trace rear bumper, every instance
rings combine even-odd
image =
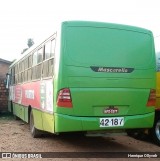
[[[143,115],[127,116],[124,117],[124,126],[118,127],[100,127],[99,124],[100,124],[98,119],[102,117],[79,117],[71,116],[60,114],[55,113],[55,132],[65,132],[82,131],[86,131],[99,130],[103,130],[120,129],[126,129],[149,128],[153,126],[154,119],[155,113],[153,112],[151,113],[145,114]]]

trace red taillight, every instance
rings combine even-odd
[[[57,102],[57,106],[61,107],[65,107],[72,108],[72,102],[70,90],[67,88],[63,88],[65,89],[61,89],[58,94]]]
[[[156,104],[156,90],[155,89],[151,89],[150,92],[147,104],[147,106],[155,106]]]

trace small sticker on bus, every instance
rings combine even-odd
[[[115,114],[119,112],[117,107],[111,106],[109,107],[104,109],[103,112],[105,114]]]

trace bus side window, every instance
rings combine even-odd
[[[21,83],[21,76],[20,78],[21,73],[17,74],[17,83],[15,84]]]
[[[25,70],[24,75],[24,82],[27,82],[27,70]]]
[[[13,74],[13,68],[11,68],[11,76],[10,80],[11,80],[10,84],[13,85],[13,78],[12,80]]]
[[[28,57],[24,60],[25,64],[25,71],[28,67]]]
[[[22,73],[24,71],[25,67],[25,61],[23,59],[22,64]]]
[[[32,68],[28,69],[27,74],[27,81],[31,81],[32,74],[31,69]]]
[[[32,55],[30,55],[28,59],[28,61],[29,69],[32,65]]]
[[[22,63],[20,61],[19,66],[19,74],[22,70]]]
[[[43,48],[40,48],[37,53],[37,62],[38,64],[42,62],[43,58]]]
[[[53,57],[55,53],[55,48],[56,42],[54,38],[52,41],[51,39],[51,52],[50,57]]]
[[[18,82],[18,71],[19,73],[18,66],[18,65],[19,64],[15,65],[15,84],[19,83]]]
[[[44,49],[45,49],[44,52],[45,50],[44,55],[43,70],[43,78],[48,77],[49,77],[53,76],[54,66],[54,62],[55,46],[56,42],[55,39],[52,40],[46,43]]]
[[[32,55],[33,54],[29,55],[28,60],[28,64],[27,77],[27,81],[31,81],[32,71],[31,73],[32,67],[31,69],[32,65]]]
[[[43,64],[43,78],[48,76],[48,61],[44,61]]]
[[[33,66],[37,65],[37,51],[33,53]]]
[[[24,72],[22,72],[21,75],[21,83],[25,82],[24,81]]]
[[[15,67],[16,66],[12,67],[11,72],[11,83],[12,85],[15,84]]]
[[[15,84],[18,84],[18,74],[16,74],[15,77]]]
[[[27,80],[27,75],[28,63],[28,58],[29,57],[25,58],[24,63],[24,77],[23,81],[26,82]]]
[[[52,58],[48,60],[43,62],[43,78],[48,77],[54,76],[53,75],[54,68],[53,70],[54,66],[54,58]]]
[[[53,69],[54,67],[53,63],[54,65],[54,59],[52,59],[54,58],[50,59],[48,63],[49,65],[49,66],[48,76],[53,76],[53,73],[54,69]]]
[[[51,48],[51,41],[50,41],[46,43],[45,46],[45,53],[44,56],[45,54],[44,58],[45,60],[50,58]]]
[[[36,66],[36,70],[37,76],[36,74],[36,79],[40,79],[41,78],[41,74],[42,64],[40,64]]]
[[[42,67],[43,53],[43,48],[40,48],[40,49],[34,52],[33,56],[33,60],[32,75],[32,80],[40,79],[41,77],[41,75],[42,71],[41,73]],[[30,70],[29,73],[30,74]],[[30,75],[28,76],[30,77]]]
[[[32,80],[35,80],[36,78],[36,74],[37,74],[36,70],[36,66],[35,66],[33,67],[32,68]]]

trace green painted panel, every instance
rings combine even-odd
[[[49,113],[42,112],[42,113],[43,127],[44,131],[48,131],[49,132],[54,133],[54,118],[53,114],[49,114]]]
[[[28,123],[28,107],[23,106],[23,105],[12,103],[13,107],[13,114],[18,117],[24,121]]]
[[[24,121],[28,123],[29,120],[27,119],[29,118],[28,115],[28,107],[24,107]]]
[[[34,124],[37,129],[47,131],[53,133],[54,133],[54,118],[53,114],[49,114],[36,109],[32,108],[34,120]],[[23,106],[18,104],[13,103],[13,111],[14,115],[15,115],[21,119],[28,123],[29,119],[28,121],[28,107]]]
[[[124,117],[125,123],[124,121],[124,126],[118,127],[100,127],[100,120],[99,122],[100,117],[80,117],[68,116],[59,114],[55,114],[55,120],[56,118],[55,127],[55,132],[59,132],[76,131],[84,131],[101,130],[106,130],[106,131],[110,129],[125,129],[132,128],[130,129],[139,128],[148,128],[153,126],[154,116],[154,112],[143,115],[127,116]],[[134,121],[134,125],[133,123]],[[141,121],[141,125],[140,123]]]
[[[83,129],[82,124],[81,117],[76,117],[64,115],[59,114],[55,114],[55,132],[61,132],[76,131],[82,131]]]
[[[43,128],[42,116],[42,112],[36,109],[34,109],[32,108],[34,120],[34,125],[37,129],[41,130],[45,130]]]
[[[117,24],[117,28],[109,28],[107,23],[105,27],[96,27],[96,23],[95,26],[89,27],[91,26],[85,26],[81,27],[77,26],[72,26],[68,25],[66,28],[66,35],[67,33],[66,42],[66,54],[68,55],[68,59],[67,64],[72,65],[78,66],[80,65],[86,67],[93,65],[99,65],[102,67],[116,67],[132,67],[142,69],[148,69],[153,63],[151,56],[153,57],[152,49],[152,38],[150,33],[146,34],[137,31],[137,32],[130,30],[129,32],[127,29],[121,30]],[[143,54],[146,57],[142,57]],[[141,56],[138,55],[141,54]]]
[[[26,120],[24,118],[25,113],[24,115],[24,107],[21,105],[13,103],[13,114],[22,119],[22,120]]]

